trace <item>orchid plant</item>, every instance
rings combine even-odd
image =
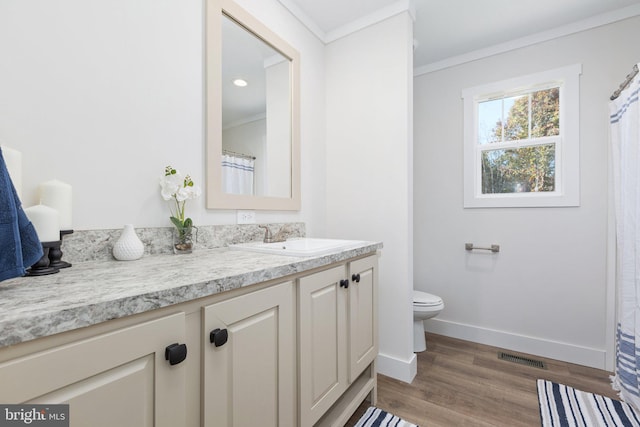
[[[199,198],[201,192],[200,188],[196,186],[189,175],[184,176],[171,166],[166,166],[164,176],[160,177],[161,194],[164,200],[168,201],[173,199],[174,203],[170,208],[171,214],[170,220],[178,231],[180,238],[184,239],[193,226],[192,218],[186,217],[185,208],[187,200]]]

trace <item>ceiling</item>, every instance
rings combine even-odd
[[[558,28],[603,15],[616,17],[640,15],[640,0],[412,0],[416,13],[414,28],[414,67],[418,68],[453,57]],[[400,8],[406,9],[410,0],[278,0],[286,7],[312,31],[325,42],[337,38],[349,29],[358,29],[356,24],[393,14]]]

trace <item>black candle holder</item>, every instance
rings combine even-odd
[[[50,243],[57,243],[57,245],[52,246],[49,250],[48,258],[50,262],[49,266],[60,269],[65,268],[71,267],[72,264],[62,260],[63,253],[61,249],[62,240],[65,235],[72,234],[74,230],[60,230],[60,241]]]
[[[43,255],[40,260],[31,266],[27,271],[26,276],[40,276],[52,274],[59,272],[59,268],[53,267],[50,265],[49,254],[51,248],[60,245],[61,241],[54,241],[50,242],[41,242],[43,250]]]

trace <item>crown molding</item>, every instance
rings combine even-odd
[[[314,35],[321,41],[323,42],[326,37],[326,33],[317,25],[315,21],[299,8],[297,4],[294,0],[278,0],[284,7]]]
[[[325,44],[330,43],[341,38],[370,26],[378,23],[403,12],[408,11],[415,22],[415,7],[412,0],[399,0],[370,14],[327,32],[323,31],[316,23],[316,22],[301,10],[294,0],[277,0],[313,34],[321,41]]]
[[[595,28],[640,15],[640,4],[636,4],[599,15],[549,30],[488,47],[452,57],[446,59],[421,66],[414,69],[414,77],[448,68],[525,47]]]
[[[409,12],[413,20],[415,21],[415,9],[412,0],[399,0],[391,4],[372,13],[362,17],[326,33],[325,39],[322,41],[326,44],[330,43],[348,35],[356,32],[368,27],[376,24],[394,16],[404,12]]]

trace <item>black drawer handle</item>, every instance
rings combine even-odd
[[[186,344],[181,344],[175,343],[170,345],[165,348],[165,359],[169,361],[170,365],[175,365],[180,363],[186,359],[187,355],[187,348]]]
[[[210,332],[210,342],[214,344],[217,348],[223,345],[227,342],[228,338],[228,333],[227,329],[223,329],[217,328]]]
[[[340,287],[344,287],[345,289],[348,288],[349,284],[349,281],[346,279],[342,279],[344,280],[340,280]]]
[[[360,275],[359,273],[357,274],[352,274],[352,281],[356,282],[357,283],[361,282],[360,281]]]

